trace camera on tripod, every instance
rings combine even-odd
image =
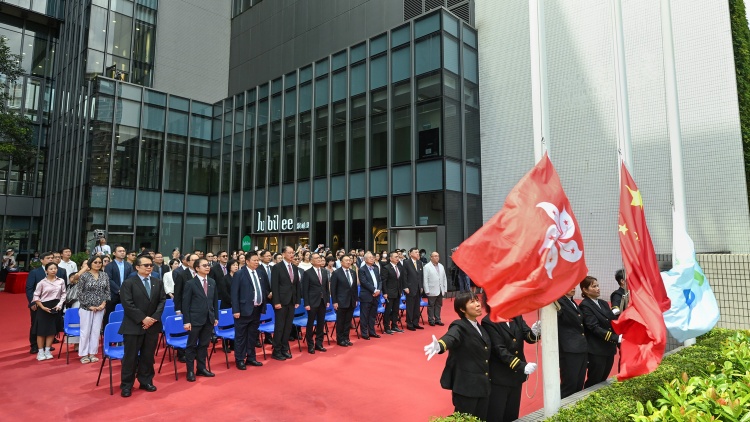
[[[94,231],[94,238],[97,240],[101,239],[106,237],[106,233],[105,230],[97,229],[95,230]]]

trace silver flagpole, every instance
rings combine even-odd
[[[676,66],[675,62],[670,0],[661,0],[661,25],[664,65],[665,89],[670,143],[673,190],[673,225],[680,224],[687,229],[685,188],[684,179],[682,145],[678,93],[676,75]],[[695,338],[685,340],[684,345],[689,346],[695,344]]]
[[[530,0],[529,4],[530,22],[530,43],[533,117],[535,162],[543,158],[544,152],[549,152],[549,121],[548,112],[549,108],[548,95],[544,7],[544,0]],[[560,407],[561,400],[560,395],[559,354],[557,322],[557,313],[553,303],[541,309],[542,335],[542,351],[544,411],[546,418],[554,415]]]

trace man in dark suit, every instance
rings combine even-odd
[[[196,274],[193,268],[195,262],[199,257],[195,254],[187,254],[182,256],[182,265],[174,270],[172,278],[174,283],[174,298],[173,298],[175,313],[178,314],[182,314],[182,304],[184,287],[188,280],[195,278]],[[185,349],[177,349],[177,360],[183,363],[185,362]]]
[[[367,252],[364,256],[364,265],[359,268],[360,291],[359,295],[360,305],[360,326],[362,334],[362,339],[367,340],[371,337],[380,338],[375,329],[375,321],[380,300],[382,284],[378,267],[374,265],[375,263],[375,257],[371,252]]]
[[[159,335],[162,328],[161,318],[166,299],[164,287],[161,280],[151,275],[153,267],[149,256],[139,256],[135,262],[136,272],[121,285],[120,296],[124,311],[124,317],[118,333],[123,334],[124,344],[124,354],[121,367],[121,397],[129,397],[136,377],[140,383],[139,388],[153,393],[157,388],[153,385],[154,369],[154,357]]]
[[[357,279],[356,274],[352,268],[352,258],[345,254],[341,259],[341,267],[335,270],[331,278],[331,289],[333,305],[336,312],[336,329],[337,345],[345,347],[353,345],[349,339],[354,308],[357,306]]]
[[[292,358],[288,344],[293,324],[294,310],[298,307],[301,294],[301,284],[297,267],[293,265],[294,249],[288,245],[283,248],[283,260],[271,268],[271,280],[272,302],[274,306],[275,318],[273,348],[272,358],[281,361]]]
[[[327,350],[323,345],[326,309],[330,303],[329,276],[329,271],[321,269],[325,263],[324,258],[318,253],[311,254],[311,260],[312,267],[306,271],[302,282],[302,295],[308,318],[306,329],[306,340],[308,348],[308,353],[314,354],[316,350],[323,352]],[[313,343],[313,328],[315,326],[315,340]]]
[[[46,272],[45,267],[48,263],[53,262],[54,256],[54,252],[45,252],[40,255],[41,266],[29,272],[26,283],[26,294],[29,305],[31,326],[30,331],[30,353],[34,354],[38,353],[38,348],[36,338],[37,336],[34,328],[37,306],[33,299],[34,292],[38,283],[43,279],[46,278]],[[67,280],[66,270],[64,268],[58,267],[57,277]],[[55,350],[51,346],[50,351]]]
[[[624,269],[618,269],[615,274],[615,278],[620,288],[611,293],[610,300],[611,308],[616,317],[618,318],[620,313],[626,309],[629,302],[629,294],[627,290],[627,283]]]
[[[405,272],[399,260],[399,255],[397,251],[392,251],[389,256],[390,262],[384,266],[380,273],[381,277],[383,296],[386,301],[386,305],[383,317],[384,329],[386,334],[391,335],[395,332],[404,332],[398,327],[400,304],[400,293],[404,287]]]
[[[407,329],[413,331],[424,328],[419,325],[420,313],[421,289],[423,285],[423,264],[420,258],[419,248],[411,248],[409,251],[409,257],[405,259],[403,264],[406,275],[404,292],[406,297],[406,317]]]
[[[115,246],[114,259],[103,269],[109,278],[111,299],[106,304],[104,320],[104,327],[108,322],[109,315],[121,301],[120,296],[120,288],[124,281],[129,278],[134,271],[132,265],[125,260],[126,254],[126,249],[122,246]]]
[[[206,368],[207,349],[213,329],[218,323],[218,295],[216,282],[208,276],[211,267],[206,259],[197,259],[194,265],[196,276],[185,283],[182,301],[182,309],[184,329],[189,332],[185,355],[187,370],[187,380],[192,383],[196,380],[195,376],[214,377],[215,375]],[[194,373],[194,363],[197,359],[197,371]]]
[[[271,284],[271,268],[274,266],[270,265],[273,258],[273,254],[268,250],[262,250],[257,254],[260,258],[260,264],[258,268],[257,273],[262,282],[266,283],[270,288]],[[273,337],[272,333],[265,335],[264,343],[273,345]],[[268,300],[272,300],[273,293],[271,290],[269,293]],[[260,347],[259,343],[256,347]]]
[[[212,265],[210,270],[209,276],[216,281],[222,280],[229,271],[227,267],[228,259],[228,252],[223,250],[216,254],[218,261],[214,263],[208,262]]]
[[[575,287],[556,302],[557,312],[560,376],[561,380],[561,398],[567,397],[583,389],[587,367],[587,342],[582,313],[573,300],[575,293]]]
[[[246,265],[234,275],[231,286],[232,310],[235,321],[235,359],[236,367],[240,370],[246,370],[246,365],[257,366],[262,366],[262,363],[257,361],[255,347],[259,334],[259,328],[261,313],[264,312],[270,290],[270,286],[259,277],[260,270],[258,270],[260,259],[255,253],[250,252],[246,255]]]
[[[170,271],[170,267],[164,263],[164,258],[162,253],[156,252],[153,259],[153,270],[151,275],[156,278],[163,279],[164,275],[165,274]]]

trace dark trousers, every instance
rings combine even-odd
[[[520,405],[522,389],[522,385],[512,387],[492,384],[491,389],[487,414],[487,422],[509,422],[514,421],[518,418],[520,410]]]
[[[483,421],[486,420],[488,407],[489,397],[471,397],[463,396],[452,392],[452,401],[455,408],[454,412],[469,414],[475,416]]]
[[[36,348],[37,346],[37,341],[35,329],[34,329],[37,312],[36,311],[29,308],[30,312],[30,336],[29,338],[31,347]]]
[[[587,366],[587,353],[574,353],[560,352],[559,357],[561,384],[561,398],[565,398],[575,393],[580,391],[584,388],[584,384]]]
[[[443,298],[442,293],[437,296],[428,296],[428,311],[427,309],[429,323],[441,322],[441,313]]]
[[[406,319],[407,327],[415,327],[419,325],[420,309],[420,297],[418,293],[414,295],[407,295],[405,305],[406,303]]]
[[[365,336],[376,334],[375,329],[375,320],[377,313],[378,301],[374,300],[368,302],[360,302],[360,327],[362,335]]]
[[[587,378],[583,388],[587,388],[606,380],[608,378],[614,363],[614,355],[607,356],[590,354],[589,352],[588,357]]]
[[[258,329],[260,324],[260,317],[262,306],[258,306],[253,309],[252,315],[246,316],[241,316],[235,320],[235,337],[234,348],[235,360],[239,362],[244,360],[253,361],[257,360],[256,355],[255,345],[258,340],[259,333]]]
[[[462,271],[460,271],[458,276],[459,282],[459,288],[460,292],[466,292],[470,291],[470,280],[468,276]]]
[[[385,311],[383,317],[384,326],[384,330],[394,329],[397,328],[397,324],[400,319],[399,316],[399,308],[400,302],[398,293],[395,295],[389,295],[389,298],[386,302]]]
[[[295,311],[294,305],[290,304],[291,305],[282,305],[280,309],[274,309],[275,317],[274,330],[273,347],[274,353],[289,352],[289,343],[290,333],[293,327],[294,309]]]
[[[208,323],[198,326],[192,325],[191,330],[189,332],[187,346],[185,352],[185,358],[188,373],[194,371],[194,361],[197,361],[197,368],[199,371],[206,370],[207,349],[210,341],[213,330],[213,325]]]
[[[149,330],[145,334],[139,335],[123,335],[124,343],[124,354],[121,365],[121,389],[132,389],[136,377],[141,385],[153,384],[154,370],[154,357],[159,335],[158,331]]]
[[[346,308],[339,306],[336,312],[336,335],[338,343],[345,342],[349,341],[349,336],[351,328],[354,307],[350,307]]]
[[[322,346],[325,335],[325,321],[326,307],[324,302],[322,302],[316,307],[311,307],[307,312],[308,317],[305,336],[307,344],[309,349],[315,346]],[[315,340],[313,344],[313,328],[315,325]]]

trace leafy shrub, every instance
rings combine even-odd
[[[654,402],[663,396],[658,389],[671,381],[681,377],[684,372],[689,376],[695,376],[706,375],[712,366],[723,365],[723,359],[720,349],[722,342],[735,334],[735,330],[715,329],[705,335],[698,338],[696,345],[683,349],[678,352],[665,357],[660,365],[654,372],[613,384],[605,388],[596,391],[569,408],[562,409],[554,416],[546,420],[556,422],[606,422],[631,420],[630,415],[638,413],[638,402]]]
[[[85,252],[79,252],[71,256],[71,260],[75,262],[77,265],[79,269],[80,269],[84,261],[87,261],[90,256]]]
[[[637,403],[638,412],[630,416],[637,422],[660,421],[707,421],[716,420],[739,421],[750,421],[750,331],[740,331],[722,343],[720,353],[722,362],[718,365],[713,363],[706,369],[710,372],[706,377],[694,376],[689,378],[686,373],[658,388],[661,397],[656,400],[656,406],[649,400],[645,405]]]
[[[435,417],[430,420],[430,422],[481,422],[480,419],[472,415],[456,412],[451,415],[444,417]]]

